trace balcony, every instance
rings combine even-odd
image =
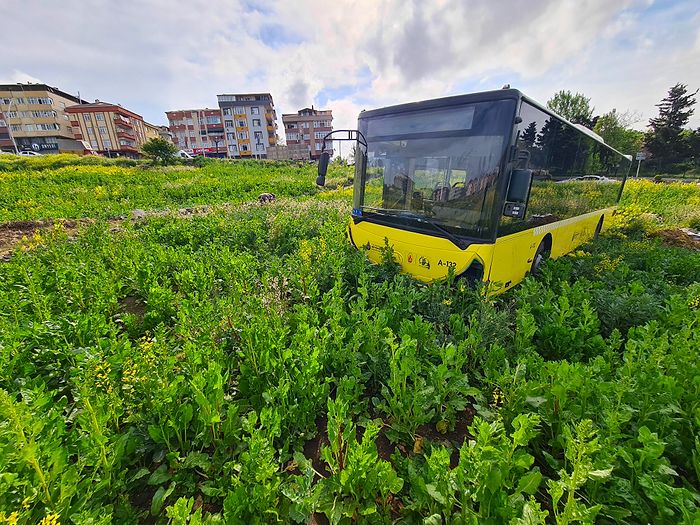
[[[134,129],[133,128],[133,125],[126,119],[120,116],[116,115],[115,114],[114,121],[117,125],[119,125]]]
[[[119,130],[121,131],[117,131],[117,136],[120,138],[129,140],[136,141],[136,137],[130,132]]]
[[[274,133],[276,130],[275,126],[269,125],[267,125],[267,130]]]

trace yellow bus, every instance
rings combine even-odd
[[[352,213],[348,231],[351,242],[374,262],[380,261],[387,242],[403,271],[426,283],[446,277],[452,268],[456,277],[488,282],[495,293],[510,289],[529,273],[536,272],[547,257],[557,258],[597,235],[614,212],[631,165],[631,158],[608,146],[598,135],[580,125],[572,123],[514,89],[504,89],[362,111],[358,119],[358,130],[338,130],[325,136],[331,141],[340,132],[356,142],[356,155]],[[320,157],[318,184],[324,185],[329,156],[325,150]]]

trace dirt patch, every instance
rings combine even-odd
[[[124,313],[133,315],[141,319],[145,316],[146,310],[146,306],[141,300],[136,297],[132,296],[128,296],[119,300],[118,302],[121,308]]]
[[[434,425],[423,425],[418,428],[416,432],[416,438],[426,439],[449,447],[453,449],[452,451],[450,463],[451,468],[455,468],[459,460],[459,450],[464,442],[471,437],[468,428],[472,423],[475,413],[474,407],[469,407],[465,410],[458,413],[454,430],[443,433],[438,432]]]
[[[664,244],[670,246],[681,247],[700,251],[700,235],[695,234],[693,232],[675,228],[677,229],[667,229],[658,231],[652,234],[654,236],[660,238]]]
[[[0,224],[0,258],[7,259],[16,246],[25,238],[29,239],[33,237],[35,233],[51,229],[56,225],[60,225],[62,228],[70,233],[76,231],[80,225],[94,222],[90,219],[83,219],[79,220],[58,220],[16,221]]]
[[[327,435],[327,425],[328,421],[326,416],[322,416],[316,419],[317,432],[316,437],[310,440],[305,443],[303,452],[305,457],[310,460],[315,471],[314,482],[318,481],[321,475],[325,477],[329,476],[330,474],[326,467],[326,463],[321,459],[321,448],[330,444]]]

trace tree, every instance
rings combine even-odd
[[[668,95],[660,103],[656,105],[659,109],[659,115],[649,120],[649,130],[645,136],[645,144],[658,168],[667,168],[673,164],[682,162],[689,158],[691,145],[683,133],[683,128],[688,122],[690,117],[694,112],[695,96],[698,92],[689,93],[686,85],[678,83],[669,89]]]
[[[559,115],[574,123],[578,123],[590,128],[593,128],[593,113],[594,109],[590,104],[590,98],[586,97],[582,94],[578,93],[573,94],[569,91],[560,90],[547,103],[547,107]]]
[[[524,145],[528,148],[532,148],[535,144],[537,132],[537,123],[533,121],[527,127],[522,134],[521,139]]]
[[[644,135],[641,131],[634,130],[629,127],[631,123],[635,121],[633,114],[629,112],[619,113],[614,108],[612,111],[597,118],[593,131],[602,137],[607,144],[625,154],[629,154],[633,155],[641,149],[643,143]]]
[[[162,138],[152,138],[145,142],[141,148],[144,153],[155,161],[159,161],[164,165],[168,164],[174,159],[174,155],[177,149],[173,144]]]

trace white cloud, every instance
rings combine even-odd
[[[224,92],[271,91],[280,115],[328,99],[324,107],[333,108],[336,127],[355,127],[358,110],[470,91],[498,88],[506,81],[545,102],[558,89],[581,91],[592,98],[597,111],[636,109],[648,119],[670,86],[680,81],[694,87],[700,86],[700,57],[699,8],[693,0],[679,0],[667,6],[656,6],[645,0],[543,0],[498,2],[451,0],[420,2],[413,0],[330,2],[323,0],[274,1],[253,3],[242,0],[194,0],[174,3],[170,0],[150,0],[136,3],[105,0],[63,0],[60,11],[39,0],[5,0],[3,31],[6,42],[13,42],[12,52],[0,55],[0,77],[10,82],[41,80],[69,92],[80,91],[84,98],[117,102],[155,122],[165,122],[164,110],[216,106],[216,95]],[[343,86],[359,86],[353,91],[332,95]],[[692,122],[700,126],[700,109]]]

